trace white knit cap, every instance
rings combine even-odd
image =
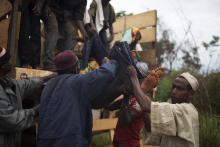
[[[198,89],[199,85],[199,83],[197,79],[192,75],[188,72],[185,72],[180,75],[180,76],[186,79],[191,86],[194,91],[196,91]]]
[[[144,78],[145,76],[146,78],[148,71],[148,65],[144,62],[138,62],[137,61],[136,66]]]

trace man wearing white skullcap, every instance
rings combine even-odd
[[[146,95],[144,93],[141,89],[141,87],[137,78],[137,73],[134,67],[130,66],[128,69],[133,86],[133,90],[139,104],[142,109],[145,113],[150,113],[150,124],[151,132],[154,136],[148,140],[148,144],[151,144],[157,142],[160,147],[199,147],[199,127],[198,112],[191,102],[194,93],[195,93],[199,86],[198,80],[194,76],[187,72],[181,74],[175,78],[172,85],[171,94],[171,99],[172,103],[162,102],[152,102],[150,98]],[[157,141],[150,139],[158,139]],[[154,137],[159,136],[161,137]]]

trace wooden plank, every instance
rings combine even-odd
[[[120,41],[122,38],[122,33],[119,33],[114,35],[114,39],[113,42],[118,41]]]
[[[150,11],[138,14],[137,15],[127,16],[117,19],[115,23],[113,24],[114,26],[114,32],[116,33],[123,32],[128,28],[133,26],[141,28],[152,26],[156,26],[157,20],[157,11],[155,10],[151,11]]]
[[[156,40],[156,28],[154,27],[150,27],[152,28],[148,28],[142,29],[140,31],[142,36],[142,40],[141,38],[140,43],[142,43],[155,42]],[[120,41],[122,38],[122,33],[118,33],[116,34],[115,34],[113,42],[118,41]]]
[[[111,119],[97,119],[93,120],[93,128],[92,130],[94,131],[98,131],[111,130],[117,127],[116,126],[118,120],[117,118],[113,118]]]
[[[156,64],[156,50],[154,49],[146,49],[148,50],[141,51],[137,51],[141,57],[142,61],[147,62],[150,68],[154,67]]]
[[[0,22],[0,31],[1,29],[0,38],[0,46],[6,48],[7,48],[7,44],[8,34],[8,30],[10,18],[6,19],[5,19]]]
[[[141,29],[140,31],[142,36],[142,40],[141,38],[140,43],[155,42],[156,40],[156,28],[155,27],[151,27],[152,28]]]
[[[7,0],[0,0],[0,17],[1,17],[9,12],[12,8],[11,3]]]
[[[21,74],[25,74],[29,77],[40,77],[47,76],[53,73],[54,72],[43,70],[32,69],[24,68],[20,68],[16,67],[15,70],[15,75],[16,73],[15,79],[20,79]]]

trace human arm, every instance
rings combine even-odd
[[[151,99],[145,94],[144,93],[141,88],[139,81],[137,77],[137,73],[135,68],[133,66],[129,66],[128,69],[129,74],[132,84],[134,94],[137,99],[138,102],[141,108],[144,112],[146,112],[150,113],[151,111]]]
[[[0,104],[0,133],[5,133],[17,131],[23,130],[33,125],[34,119],[36,115],[36,113],[34,109],[21,109],[15,108],[15,106],[11,104],[11,103],[7,97],[7,95],[2,95],[1,93]]]
[[[50,79],[56,76],[58,74],[54,73],[47,76],[41,77],[34,77],[26,79],[23,79],[15,81],[16,86],[18,89],[18,90],[20,93],[22,99],[26,98],[35,92],[41,88],[42,88],[43,84],[49,80]]]
[[[118,63],[114,60],[110,60],[108,63],[104,64],[98,69],[86,74],[81,76],[82,80],[81,82],[82,84],[81,88],[83,92],[82,91],[82,96],[84,97],[88,97],[88,94],[91,100],[100,95],[104,90],[113,80],[114,79],[117,72]]]

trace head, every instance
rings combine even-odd
[[[132,30],[132,35],[131,33],[132,37],[132,41],[129,45],[131,49],[131,50],[135,49],[135,48],[137,44],[141,39],[142,37],[140,31],[140,29],[135,27],[133,27]]]
[[[141,40],[142,36],[141,37],[140,29],[136,27],[132,27],[132,38],[133,42],[137,42]]]
[[[173,82],[171,93],[171,97],[172,103],[187,103],[191,102],[194,93],[195,93],[199,86],[199,84],[196,78],[189,73],[187,72],[185,72],[178,76]]]
[[[9,52],[6,52],[8,51],[4,48],[0,47],[0,77],[7,75],[11,70],[12,68],[10,61],[10,56]]]
[[[79,66],[79,62],[78,58],[72,51],[68,50],[64,51],[60,53],[55,56],[54,63],[56,67],[58,74],[78,74],[80,69]]]

